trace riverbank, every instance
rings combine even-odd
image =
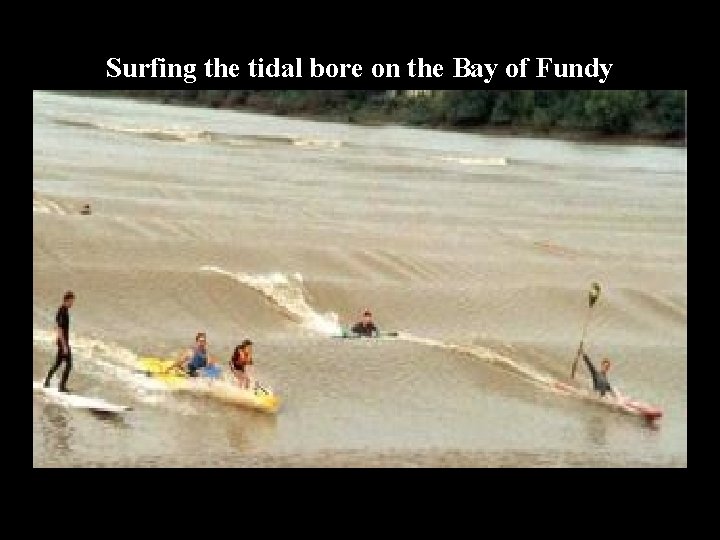
[[[687,138],[669,138],[661,135],[645,136],[626,134],[604,134],[588,130],[561,128],[540,129],[521,125],[491,125],[467,127],[444,125],[418,125],[399,121],[390,115],[381,112],[367,111],[350,114],[342,112],[324,111],[325,112],[283,111],[279,112],[270,109],[247,106],[234,106],[233,110],[253,113],[271,114],[276,116],[296,118],[313,121],[345,123],[363,126],[393,126],[429,129],[440,131],[465,133],[503,137],[520,137],[540,139],[549,139],[592,144],[672,147],[687,147]],[[187,103],[176,102],[173,104],[188,105]]]
[[[642,145],[687,147],[684,92],[666,91],[438,91],[428,94],[390,93],[396,91],[255,91],[249,90],[185,91],[157,90],[153,91],[104,91],[72,92],[95,96],[111,95],[164,104],[217,108],[368,126],[402,126],[498,136],[552,139],[599,144]]]

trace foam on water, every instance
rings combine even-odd
[[[342,329],[339,323],[337,314],[333,312],[323,314],[315,311],[307,302],[304,292],[302,275],[298,273],[288,274],[277,272],[254,275],[240,272],[234,273],[215,266],[202,266],[201,271],[213,272],[225,275],[261,293],[269,300],[284,311],[290,318],[305,327],[324,335],[331,336],[340,334]]]
[[[73,368],[91,376],[103,380],[120,382],[134,394],[141,401],[148,403],[159,403],[165,400],[164,396],[167,392],[167,387],[154,379],[142,376],[137,374],[137,355],[132,351],[119,345],[98,339],[85,337],[71,333],[70,338],[74,357],[82,358],[84,362],[75,362]],[[54,351],[55,347],[56,335],[54,331],[38,329],[33,329],[33,345],[42,350]]]
[[[481,359],[492,364],[497,364],[509,369],[521,375],[528,380],[541,384],[546,384],[552,381],[550,377],[525,364],[519,362],[507,356],[494,351],[490,348],[479,346],[466,346],[449,343],[434,339],[417,336],[407,332],[398,332],[398,339],[411,342],[469,355],[476,358]]]
[[[79,336],[71,332],[70,339],[74,353],[89,358],[100,357],[114,360],[116,363],[127,366],[134,366],[138,356],[132,351],[121,346],[98,339]],[[56,332],[52,330],[46,330],[35,328],[33,330],[33,344],[48,350],[55,348],[56,336]]]
[[[459,156],[440,156],[440,160],[453,162],[465,165],[497,166],[505,166],[509,163],[506,157],[481,157]]]
[[[67,213],[60,205],[53,201],[49,200],[45,200],[34,197],[33,202],[33,212],[40,213],[62,215],[66,215]]]

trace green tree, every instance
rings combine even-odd
[[[628,133],[633,122],[646,103],[646,95],[641,91],[610,90],[606,91],[593,91],[585,101],[585,112],[589,127],[598,129],[604,133]]]

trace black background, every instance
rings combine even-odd
[[[9,50],[4,72],[11,78],[28,77],[34,90],[88,89],[489,89],[567,90],[586,89],[687,89],[692,58],[679,55],[678,36],[670,30],[654,36],[639,36],[628,21],[618,22],[616,14],[606,12],[602,18],[577,21],[578,34],[588,33],[586,38],[564,36],[564,27],[556,21],[541,29],[556,36],[551,45],[544,37],[529,38],[500,20],[501,34],[486,40],[484,19],[471,19],[478,31],[459,46],[437,33],[460,33],[445,20],[428,18],[415,39],[375,35],[383,5],[369,4],[373,19],[361,33],[342,34],[342,21],[333,21],[339,36],[303,28],[293,35],[227,36],[227,30],[214,29],[209,21],[223,18],[223,12],[190,17],[179,26],[162,25],[176,32],[173,40],[161,35],[150,41],[137,36],[154,36],[154,28],[145,22],[141,13],[124,30],[102,38],[88,35],[81,21],[58,26],[51,35],[33,26],[33,37],[45,37],[37,52]],[[318,524],[310,533],[352,531],[356,522],[364,532],[393,532],[407,536],[408,528],[378,526],[377,519],[387,516],[426,531],[429,523],[436,531],[480,535],[500,530],[514,534],[530,527],[534,534],[592,531],[613,535],[620,531],[629,532],[629,521],[640,525],[646,534],[682,511],[674,506],[684,498],[685,473],[680,471],[625,470],[401,471],[338,471],[222,470],[206,471],[157,470],[150,472],[34,471],[33,484],[38,512],[48,512],[46,532],[78,533],[79,517],[92,515],[120,524],[147,520],[147,508],[161,509],[181,527],[211,526],[215,518],[199,511],[193,518],[190,502],[208,496],[220,522],[232,523],[239,535],[265,512],[259,523],[268,532],[281,533],[283,520],[298,527],[293,534],[308,532],[307,525]],[[107,59],[118,56],[123,63],[148,63],[157,56],[169,63],[195,63],[198,80],[193,84],[170,78],[107,78]],[[600,84],[596,78],[536,78],[536,57],[551,57],[555,63],[613,63],[607,82]],[[282,64],[303,58],[303,78],[249,78],[247,64],[252,58],[268,60],[279,56]],[[310,78],[307,70],[311,56],[321,63],[360,63],[363,67],[362,78]],[[453,57],[467,57],[474,63],[500,64],[490,84],[474,78],[453,78]],[[241,66],[238,78],[205,78],[203,62],[216,57]],[[427,63],[444,65],[442,78],[409,78],[404,64],[420,57]],[[373,63],[399,63],[401,78],[374,78],[369,73]],[[504,66],[530,57],[528,78],[506,78]],[[11,205],[6,232],[18,229],[11,210],[15,206],[20,221],[23,205]],[[251,18],[229,20],[243,31],[254,24]],[[256,25],[263,30],[273,22],[272,12]],[[205,37],[198,37],[194,25],[209,27]],[[339,530],[333,528],[338,518],[345,523]],[[225,34],[222,42],[207,34]],[[10,240],[19,242],[19,235],[10,234]],[[333,515],[333,507],[346,509]],[[303,512],[286,514],[288,508]],[[518,12],[517,19],[530,17]]]

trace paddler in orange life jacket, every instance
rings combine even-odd
[[[378,329],[374,323],[372,319],[372,314],[369,310],[365,310],[363,314],[362,320],[358,322],[351,328],[351,332],[358,335],[365,337],[378,337]]]
[[[249,388],[252,375],[251,368],[253,361],[252,348],[253,344],[251,340],[245,339],[241,344],[236,347],[230,360],[230,367],[237,380],[239,385],[244,388]]]

